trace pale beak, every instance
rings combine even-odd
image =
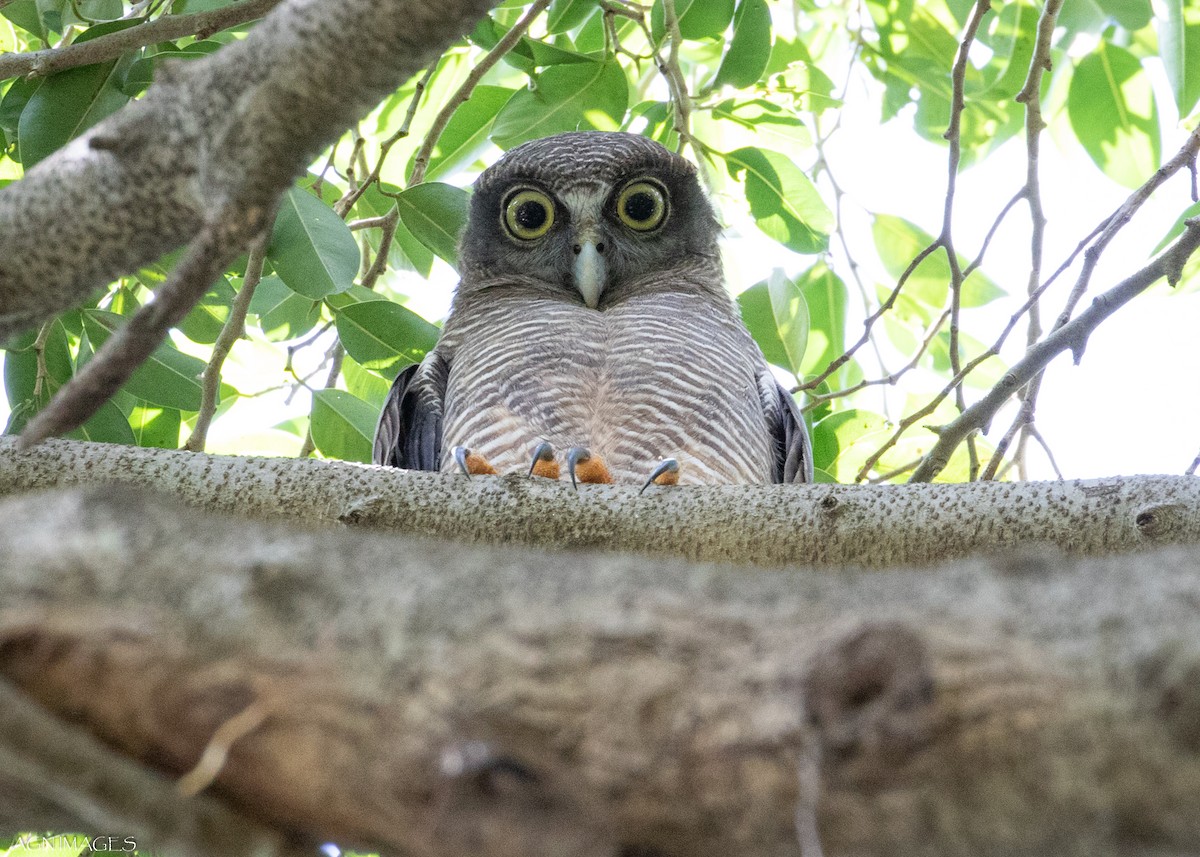
[[[574,245],[573,249],[576,255],[574,266],[575,285],[588,308],[596,308],[605,285],[606,277],[605,263],[602,255],[603,243],[598,243],[592,236],[582,237],[581,243]]]

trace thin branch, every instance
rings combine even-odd
[[[1185,471],[1184,475],[1191,476],[1195,475],[1200,467],[1200,453],[1198,453],[1196,457]]]
[[[202,401],[194,428],[183,448],[191,451],[202,452],[206,444],[207,432],[216,411],[223,365],[235,342],[245,334],[245,321],[254,292],[261,279],[265,258],[265,242],[259,241],[251,248],[242,287],[234,299],[230,314],[213,346],[211,355],[202,377]]]
[[[850,387],[825,394],[808,393],[808,401],[802,410],[806,412],[825,402],[850,395],[868,387],[883,385],[895,385],[903,376],[916,367],[920,359],[926,352],[949,317],[950,309],[946,309],[938,319],[928,328],[919,348],[907,364],[898,370],[880,378],[862,381]],[[792,390],[793,393],[798,392],[798,388]]]
[[[130,50],[189,36],[202,37],[262,17],[281,0],[244,0],[238,3],[212,10],[186,15],[169,15],[86,41],[60,47],[29,52],[0,54],[0,80],[20,76],[31,78],[44,76],[67,69],[113,59]]]
[[[967,434],[986,426],[1001,406],[1018,390],[1039,374],[1054,357],[1066,350],[1081,355],[1085,341],[1100,324],[1122,306],[1163,276],[1173,285],[1181,275],[1183,266],[1200,244],[1200,217],[1186,221],[1183,235],[1172,245],[1149,264],[1094,300],[1091,306],[1072,321],[1053,332],[1031,349],[1026,354],[991,391],[950,424],[940,429],[937,441],[913,475],[911,482],[930,481],[945,467],[951,453]]]
[[[460,87],[443,106],[435,118],[414,158],[413,169],[408,182],[409,187],[419,184],[423,181],[433,150],[455,111],[468,100],[474,89],[490,69],[520,41],[536,18],[550,5],[551,0],[536,0],[526,12],[483,58],[476,64]]]
[[[951,117],[944,137],[949,142],[947,187],[945,198],[942,229],[939,241],[946,255],[950,272],[950,300],[949,356],[951,373],[957,377],[961,372],[960,321],[962,288],[965,277],[959,263],[952,235],[953,213],[958,174],[961,158],[961,118],[965,105],[965,79],[969,52],[983,19],[991,9],[991,0],[977,0],[974,10],[961,43],[951,76],[952,82]],[[969,460],[969,481],[975,481],[978,474],[978,456],[973,434],[967,437]],[[954,386],[955,404],[961,414],[967,406],[962,382]]]
[[[896,285],[876,311],[867,317],[863,323],[863,331],[858,340],[830,363],[824,371],[800,385],[799,390],[808,391],[817,387],[852,358],[857,351],[870,340],[873,326],[894,305],[907,281],[920,264],[941,245],[936,241],[920,251],[909,264],[899,277]]]
[[[379,249],[371,265],[361,278],[361,286],[373,290],[380,276],[386,271],[388,262],[388,252],[394,238],[399,221],[399,213],[398,206],[393,205],[386,215],[379,218],[381,230]]]
[[[413,94],[400,127],[395,133],[381,143],[379,156],[374,167],[360,183],[355,182],[355,162],[363,156],[364,138],[359,137],[348,161],[347,176],[349,187],[346,193],[333,206],[335,211],[344,218],[353,206],[370,187],[377,182],[390,151],[398,141],[409,136],[411,125],[423,95],[441,59],[441,56],[427,67],[415,85]]]

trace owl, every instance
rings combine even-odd
[[[477,179],[459,252],[461,279],[438,343],[422,362],[400,372],[389,392],[374,439],[374,462],[403,468],[472,474],[517,473],[559,478],[564,467],[572,482],[612,482],[642,484],[736,484],[811,481],[811,449],[803,420],[791,395],[777,383],[724,286],[718,244],[720,228],[691,163],[649,139],[635,134],[588,131],[559,134],[513,148]]]

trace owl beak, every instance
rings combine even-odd
[[[605,285],[606,277],[605,262],[603,256],[604,244],[591,235],[585,236],[580,235],[581,241],[572,246],[575,254],[574,271],[575,284],[588,308],[596,308]]]

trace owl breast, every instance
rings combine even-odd
[[[448,320],[442,342],[452,350],[446,393],[442,471],[456,469],[447,451],[462,445],[486,457],[500,473],[526,473],[536,445],[548,441],[562,457],[568,448],[581,445],[603,458],[618,483],[641,483],[661,458],[678,458],[682,483],[758,483],[770,481],[771,442],[759,393],[759,354],[734,313],[703,296],[679,292],[634,296],[599,311],[552,297],[524,295],[482,300]]]

